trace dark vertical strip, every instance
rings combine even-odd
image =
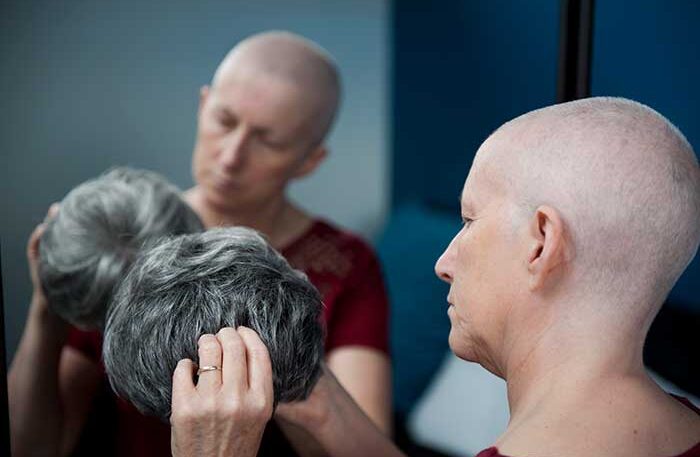
[[[4,314],[4,293],[2,275],[2,262],[1,243],[0,246],[0,439],[0,455],[11,457],[10,451],[9,414],[8,402],[7,381],[6,348]]]
[[[564,102],[590,96],[590,81],[592,49],[594,0],[562,0],[560,4],[559,57],[557,98],[558,102]]]

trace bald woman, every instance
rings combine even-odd
[[[391,402],[390,365],[388,354],[388,303],[378,261],[371,248],[357,236],[305,212],[288,199],[287,190],[290,183],[314,173],[327,156],[326,139],[338,110],[340,97],[340,80],[335,63],[327,52],[314,43],[288,32],[274,31],[251,36],[234,47],[218,66],[210,85],[201,88],[192,166],[195,186],[184,193],[184,197],[207,227],[244,226],[259,230],[295,269],[304,271],[322,295],[324,305],[322,317],[326,327],[325,362],[362,409],[384,433],[390,434]],[[168,425],[142,415],[126,402],[116,399],[117,426],[114,432],[117,455],[140,456],[170,455],[170,429]],[[260,455],[317,455],[321,452],[309,434],[278,417],[269,424]],[[81,377],[98,377],[105,381],[100,361],[102,334],[72,330],[67,346],[84,365],[80,367]],[[83,391],[76,393],[85,401]]]
[[[700,241],[700,169],[692,148],[678,129],[653,109],[627,99],[594,98],[543,108],[504,124],[480,146],[461,194],[461,216],[465,224],[435,265],[437,275],[450,284],[447,313],[451,322],[449,345],[458,357],[478,364],[506,381],[510,413],[509,425],[495,443],[476,457],[522,456],[619,457],[700,457],[700,411],[686,401],[668,395],[646,374],[641,353],[649,327],[672,287],[697,252]],[[252,455],[257,442],[252,438],[264,422],[268,397],[262,375],[267,363],[256,336],[246,332],[234,339],[252,352],[248,364],[233,367],[250,372],[252,383],[240,390],[224,384],[222,390],[243,406],[229,415],[199,414],[191,399],[198,390],[179,368],[175,373],[173,452],[183,456],[196,447],[202,456],[235,454],[218,453],[223,449],[236,449],[236,456]],[[316,436],[328,452],[337,456],[368,455],[396,456],[402,454],[374,428],[331,375],[323,376],[309,400],[283,411]],[[217,421],[233,423],[234,427],[209,433]],[[228,339],[236,336],[229,334],[221,337],[225,355]]]

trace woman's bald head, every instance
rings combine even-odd
[[[692,148],[680,131],[665,118],[647,106],[626,99],[599,97],[557,105],[528,113],[502,126],[482,146],[473,165],[478,169],[488,170],[500,181],[512,200],[522,208],[522,214],[528,215],[540,205],[549,205],[560,211],[570,230],[574,245],[580,287],[588,287],[611,297],[648,302],[656,309],[696,253],[700,239],[700,169]]]
[[[314,43],[300,36],[288,32],[272,31],[254,35],[242,41],[229,52],[217,69],[212,82],[212,89],[216,90],[218,86],[243,73],[249,75],[269,77],[288,84],[303,94],[304,104],[298,108],[306,112],[312,127],[313,142],[318,143],[322,142],[328,133],[336,116],[340,100],[340,77],[335,63],[329,53]]]

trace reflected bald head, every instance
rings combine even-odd
[[[602,97],[561,104],[528,113],[502,126],[483,144],[476,157],[473,167],[492,177],[520,210],[520,214],[529,217],[538,206],[547,204],[560,211],[571,233],[575,251],[574,271],[578,293],[597,294],[653,315],[697,251],[700,240],[700,169],[692,148],[680,131],[665,118],[647,106],[626,99]]]
[[[322,142],[330,130],[339,106],[340,96],[340,82],[338,70],[331,56],[316,44],[300,36],[288,32],[272,31],[254,35],[242,41],[230,51],[218,67],[212,82],[213,89],[230,79],[238,72],[268,77],[291,85],[303,94],[304,106],[299,108],[308,111],[309,122],[313,124],[312,133],[314,143]]]

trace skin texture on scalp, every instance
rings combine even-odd
[[[253,329],[267,346],[272,364],[274,392],[274,403],[305,399],[318,378],[323,354],[323,331],[320,323],[321,301],[319,293],[302,272],[295,270],[255,231],[241,227],[209,230],[199,234],[180,236],[165,241],[142,254],[120,286],[111,305],[104,334],[104,362],[111,384],[117,393],[131,402],[142,412],[168,420],[170,410],[172,374],[179,360],[186,358],[197,361],[197,342],[201,334],[216,334],[222,328],[244,326]]]
[[[475,168],[487,161],[495,173],[507,183],[507,192],[525,214],[544,204],[555,206],[561,213],[571,233],[575,247],[574,280],[581,293],[616,299],[621,309],[637,315],[636,322],[646,328],[670,290],[696,253],[700,237],[700,180],[697,159],[690,144],[676,127],[654,110],[637,102],[616,98],[592,98],[555,106],[531,112],[504,125],[485,143],[475,162]]]
[[[217,69],[212,82],[212,89],[216,89],[219,84],[231,77],[235,68],[245,68],[248,73],[258,77],[263,76],[282,81],[296,87],[304,96],[304,103],[296,108],[308,113],[310,131],[309,136],[311,146],[316,146],[327,136],[337,112],[340,100],[340,81],[337,67],[330,54],[312,42],[290,32],[274,31],[254,35],[241,42],[227,54]]]

